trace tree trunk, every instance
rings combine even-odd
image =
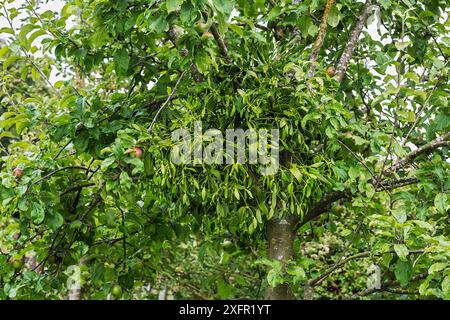
[[[295,231],[295,225],[297,220],[294,216],[286,215],[280,218],[274,216],[267,224],[268,254],[268,258],[271,260],[279,260],[282,264],[282,271],[284,271],[284,264],[293,257],[294,253],[293,246],[296,232]],[[273,288],[269,287],[266,291],[265,296],[266,300],[291,300],[295,298],[288,284],[279,284]]]
[[[87,264],[87,259],[83,257],[82,259],[81,257],[79,264],[73,270],[72,276],[73,278],[69,280],[70,282],[69,290],[68,295],[68,300],[83,300],[83,293],[81,285],[81,269],[80,269],[82,266]]]

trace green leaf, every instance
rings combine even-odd
[[[409,251],[407,247],[403,244],[395,244],[394,247],[394,249],[396,253],[401,260],[406,260],[409,253]]]
[[[273,18],[277,18],[280,14],[281,12],[281,8],[280,6],[277,6],[273,7],[269,13],[267,18],[269,21],[275,19]]]
[[[441,286],[444,296],[445,299],[448,300],[450,299],[450,274],[443,279]]]
[[[76,12],[77,6],[75,5],[70,4],[66,4],[62,9],[61,12],[61,16],[65,18],[67,18],[69,17]]]
[[[80,220],[76,220],[70,223],[70,229],[77,229],[81,228],[83,224],[82,223]]]
[[[201,192],[202,200],[205,201],[206,197],[206,189],[204,186]]]
[[[196,54],[195,58],[195,62],[201,73],[206,73],[209,69],[211,63],[208,54],[204,51],[200,51]]]
[[[311,112],[304,116],[301,121],[301,127],[304,129],[306,129],[306,124],[308,121],[312,121],[321,119],[321,114],[315,112]]]
[[[404,287],[408,284],[410,279],[412,275],[412,265],[410,261],[409,260],[405,261],[402,260],[398,260],[395,265],[394,270],[395,276],[396,278],[399,282],[402,287]]]
[[[410,41],[397,41],[396,40],[395,45],[399,51],[402,51],[406,49],[411,43]]]
[[[4,47],[0,48],[0,58],[1,58],[7,54],[9,53],[9,47],[7,46],[2,46]]]
[[[435,273],[443,270],[449,266],[448,263],[438,262],[439,263],[435,263],[429,267],[428,272],[429,274],[433,274]]]
[[[416,75],[418,74],[413,72],[409,72],[405,74],[404,77],[410,79],[416,83],[417,84],[421,83],[420,82],[420,79],[418,75]]]
[[[233,9],[235,4],[235,0],[213,0],[214,7],[220,12],[224,14],[225,16],[229,16],[231,13]]]
[[[120,180],[120,185],[125,189],[130,189],[132,182],[132,181],[129,176],[127,172],[126,171],[122,171],[119,178]]]
[[[176,11],[178,6],[177,1],[178,0],[166,0],[166,4],[167,12],[170,13]]]
[[[383,9],[389,9],[389,8],[391,5],[391,0],[380,0],[380,4],[385,8]]]
[[[194,8],[189,0],[181,6],[180,15],[180,20],[184,23],[186,23],[191,22],[194,17]]]
[[[219,278],[216,283],[217,285],[217,292],[220,298],[223,299],[228,299],[231,293],[232,289],[232,287],[226,282],[221,278]]]
[[[23,60],[26,58],[19,56],[10,56],[12,57],[8,57],[3,63],[3,69],[4,71],[8,69],[9,66],[13,63],[17,61]]]
[[[241,199],[240,198],[240,194],[237,188],[234,188],[234,195],[237,200]]]
[[[41,29],[31,34],[27,41],[29,47],[30,46],[31,46],[33,42],[36,38],[40,36],[47,35],[47,32],[45,30]]]
[[[439,212],[444,213],[447,211],[448,203],[448,197],[446,194],[442,193],[438,194],[437,194],[434,200],[434,205]]]
[[[235,24],[230,24],[229,27],[230,29],[240,36],[243,36],[244,32],[242,27],[241,26],[233,25]]]
[[[298,23],[300,31],[305,39],[309,34],[309,30],[312,25],[313,27],[313,22],[311,17],[304,15],[299,19]]]
[[[47,224],[51,229],[55,230],[62,226],[64,222],[64,218],[61,214],[57,212],[52,212],[47,218]]]
[[[339,25],[340,17],[340,12],[336,5],[333,5],[331,9],[328,16],[327,20],[328,24],[332,27],[337,27],[338,23]]]
[[[39,224],[42,223],[45,217],[45,213],[44,209],[40,203],[34,202],[33,204],[32,202],[31,217],[32,219],[35,224]]]
[[[114,56],[114,60],[116,73],[120,76],[122,76],[126,74],[128,70],[130,59],[128,52],[125,48],[120,48],[122,49],[117,50]]]
[[[369,183],[366,183],[365,186],[365,190],[366,196],[369,198],[367,199],[371,199],[374,195],[376,191],[373,185]]]

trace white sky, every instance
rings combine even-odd
[[[44,12],[48,10],[51,10],[59,13],[65,4],[65,2],[61,0],[54,0],[42,1],[43,0],[39,1],[39,7],[40,9],[36,11],[39,12]],[[26,3],[26,1],[24,0],[15,0],[10,3],[6,4],[6,8],[16,7],[16,8]],[[8,23],[4,17],[0,17],[0,28],[5,27],[9,27]],[[16,20],[13,27],[17,28],[18,27],[17,23],[20,21],[16,17]]]

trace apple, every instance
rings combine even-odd
[[[16,178],[20,178],[23,174],[23,169],[22,169],[18,167],[14,168],[13,172],[13,176]]]
[[[121,298],[123,292],[121,286],[119,285],[114,285],[111,290],[111,293],[113,297],[117,299]]]
[[[331,77],[333,77],[335,75],[335,71],[336,71],[334,67],[333,66],[329,66],[326,70],[327,75]]]
[[[12,262],[12,267],[17,270],[17,269],[21,269],[23,265],[23,262],[19,260],[15,260],[13,261]]]
[[[207,31],[205,31],[204,33],[203,31],[202,38],[212,38],[214,37],[213,34]]]
[[[206,31],[208,30],[208,24],[201,22],[197,22],[194,26],[194,30],[198,32],[197,33],[201,35],[202,34]]]
[[[232,242],[228,240],[226,240],[222,243],[222,247],[224,248],[228,248],[232,246]]]
[[[183,271],[183,268],[181,266],[177,266],[175,269],[175,272],[180,273],[184,272]]]
[[[141,148],[139,147],[135,146],[131,148],[126,151],[126,153],[128,153],[133,157],[139,158],[141,157],[143,152]]]

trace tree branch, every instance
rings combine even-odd
[[[174,95],[178,86],[182,79],[185,73],[184,71],[183,71],[176,83],[172,91],[163,104],[157,112],[148,129],[147,130],[148,134],[151,134],[153,127],[160,113],[169,102],[170,102]]]
[[[192,75],[194,79],[197,83],[203,82],[203,76],[199,70],[198,69],[197,65],[191,60],[190,59],[189,63]],[[170,40],[174,45],[176,48],[178,45],[178,35],[174,29],[175,28],[171,27],[168,32]],[[184,56],[187,56],[189,53],[187,49],[183,49],[180,53]]]
[[[217,23],[213,21],[210,28],[216,42],[219,48],[219,50],[222,55],[226,60],[229,63],[231,63],[231,60],[228,54],[228,51],[224,41],[218,30]],[[209,20],[208,19],[208,13],[204,11],[201,12],[201,13],[205,21]]]
[[[450,132],[448,132],[443,135],[432,141],[424,145],[410,153],[382,173],[385,175],[389,175],[397,171],[413,161],[414,159],[423,154],[428,153],[438,148],[446,146],[450,146],[450,141],[446,141],[450,138]]]
[[[55,170],[47,174],[35,182],[34,184],[37,184],[42,181],[57,173],[61,171],[72,169],[79,170],[83,170],[87,172],[91,171],[90,169],[85,167],[79,166],[67,166]]]
[[[349,200],[356,196],[349,191],[351,190],[347,190],[343,191],[334,191],[325,195],[318,201],[313,205],[311,209],[307,211],[307,213],[302,220],[298,222],[296,228],[300,227],[310,221],[315,219],[324,213],[328,211],[332,204],[340,200]],[[390,181],[386,180],[376,184],[369,180],[368,183],[372,183],[375,187],[379,186],[376,190],[376,192],[392,190],[398,188],[409,185],[419,182],[419,179],[415,177],[406,178]]]
[[[335,76],[338,82],[342,82],[344,78],[347,67],[352,56],[358,40],[367,20],[372,9],[372,0],[367,0],[358,19],[341,57],[338,64],[337,69]]]
[[[314,219],[318,217],[329,209],[333,203],[342,199],[349,199],[353,197],[349,191],[336,191],[325,195],[317,202],[313,206],[307,213],[301,221],[299,222],[297,227],[299,227]]]
[[[314,75],[316,65],[316,61],[321,48],[323,43],[327,28],[327,19],[331,9],[335,2],[335,0],[327,0],[327,1],[321,22],[319,32],[314,45],[314,48],[311,54],[310,59],[311,64],[308,73],[309,77],[313,77]]]
[[[328,211],[328,210],[334,202],[344,199],[348,200],[356,196],[351,194],[350,190],[346,190],[344,191],[334,191],[325,195],[313,205],[296,227],[300,227],[310,221],[318,217],[322,214]],[[446,140],[450,138],[450,131],[438,138],[414,151],[410,153],[401,160],[382,173],[382,175],[389,176],[405,166],[419,156],[425,153],[428,153],[439,147],[450,146],[450,141]],[[420,182],[417,177],[410,177],[394,180],[387,180],[379,182],[377,181],[368,181],[376,187],[376,192],[390,190]]]
[[[315,286],[320,284],[321,283],[330,275],[336,270],[340,268],[350,261],[357,259],[370,257],[372,253],[370,252],[360,252],[345,259],[335,264],[329,268],[319,277],[315,279],[308,281],[308,285],[311,286]],[[424,248],[419,250],[410,250],[409,253],[416,254],[424,253],[425,252]],[[389,251],[380,253],[375,253],[374,256],[380,256],[384,254],[396,253],[394,249]]]

